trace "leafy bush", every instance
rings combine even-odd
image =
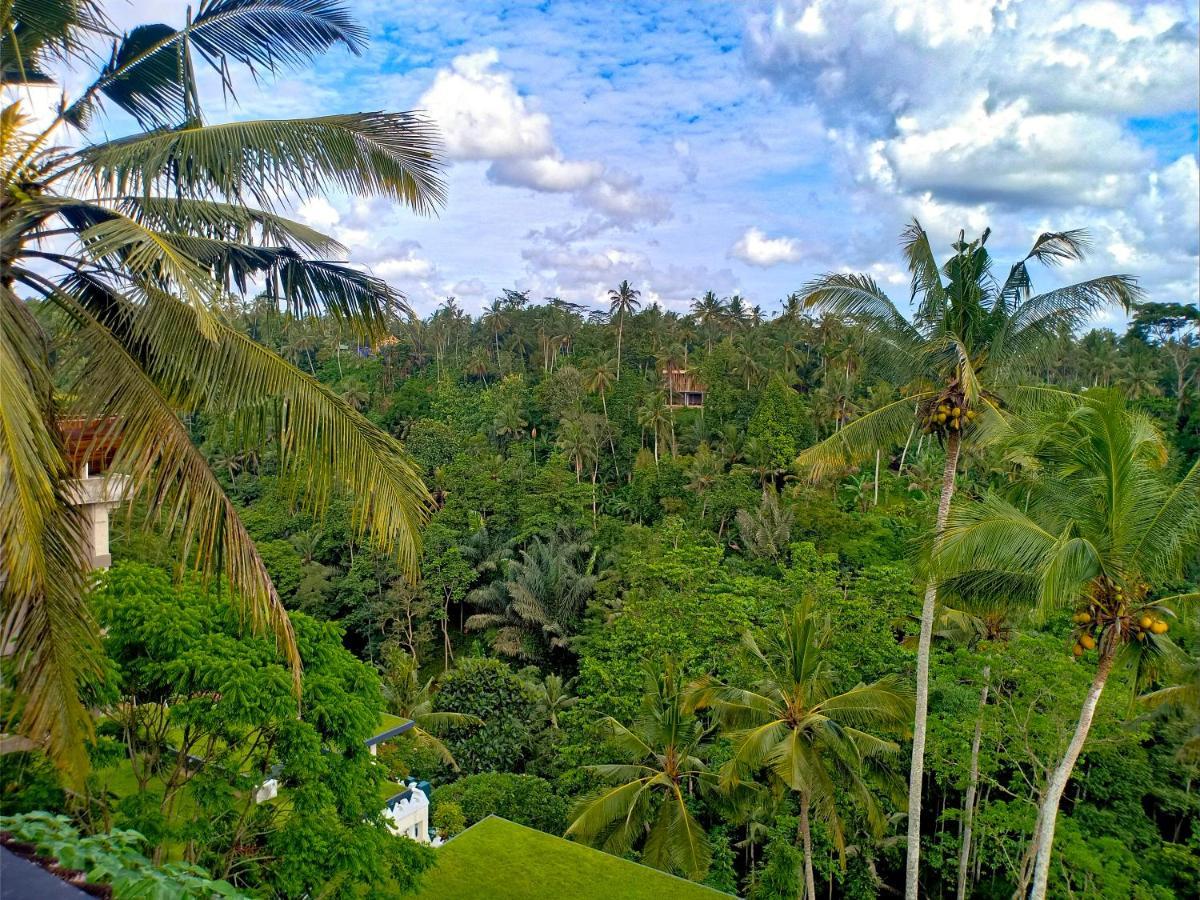
[[[533,726],[537,719],[536,705],[519,677],[504,663],[494,659],[465,659],[442,676],[438,696],[438,709],[473,715],[485,721],[483,727],[454,727],[446,730],[446,739],[462,771],[469,774],[498,770],[512,770],[520,767],[530,748]]]
[[[431,823],[441,838],[448,839],[463,831],[466,826],[465,816],[462,807],[457,803],[448,801],[442,803],[435,807],[431,818]]]
[[[556,794],[548,781],[535,776],[496,772],[468,776],[456,782],[436,788],[433,795],[435,811],[443,805],[457,806],[465,817],[467,827],[492,814],[551,834],[561,834],[565,827],[566,802]]]
[[[84,873],[89,884],[111,884],[115,898],[152,897],[238,897],[245,896],[225,881],[213,879],[202,867],[177,862],[155,867],[137,848],[146,842],[142,835],[133,830],[120,830],[83,837],[66,816],[39,811],[14,816],[0,816],[0,830],[15,841],[33,845],[39,856],[52,858],[63,868]]]

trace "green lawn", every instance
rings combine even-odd
[[[399,726],[405,724],[408,720],[402,717],[387,713],[382,713],[379,724],[376,729],[375,733],[378,734]]]
[[[554,836],[492,816],[476,824],[437,850],[437,868],[425,874],[419,897],[426,900],[555,900],[562,898],[608,900],[715,900],[728,895]]]

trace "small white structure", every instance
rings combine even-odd
[[[92,569],[107,569],[111,564],[109,545],[109,514],[111,509],[127,499],[130,487],[130,477],[109,471],[121,442],[119,420],[113,418],[99,419],[74,418],[59,420],[69,464],[78,476],[68,484],[68,496],[71,503],[82,508],[85,517],[84,554]]]
[[[394,834],[406,836],[421,843],[429,844],[429,802],[424,792],[414,786],[399,797],[390,802],[383,812],[388,829]]]
[[[112,473],[101,475],[91,475],[85,462],[79,478],[71,481],[68,494],[71,503],[83,509],[85,520],[85,555],[92,569],[108,569],[112,560],[109,545],[109,511],[123,502],[128,494],[129,480],[128,476]]]
[[[259,786],[254,795],[255,802],[259,804],[278,797],[279,781],[275,778],[269,778]]]

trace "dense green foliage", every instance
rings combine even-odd
[[[108,637],[110,680],[94,690],[108,699],[219,675],[230,699],[193,698],[171,714],[200,737],[217,735],[208,755],[299,760],[285,792],[313,790],[314,819],[293,827],[275,820],[260,845],[271,861],[237,863],[229,873],[290,896],[331,876],[338,865],[397,857],[394,838],[349,821],[378,796],[348,739],[384,708],[422,720],[459,769],[431,743],[407,736],[380,751],[385,770],[434,781],[433,821],[449,833],[494,814],[562,835],[583,799],[628,781],[619,729],[667,707],[648,706],[643,663],[676,660],[681,691],[703,676],[741,689],[763,681],[762,661],[744,644],[747,633],[762,647],[778,636],[785,613],[806,602],[825,633],[822,670],[832,696],[884,679],[911,684],[924,561],[945,456],[936,435],[915,434],[873,458],[814,484],[792,465],[795,453],[902,394],[875,362],[870,333],[850,318],[807,319],[793,303],[774,319],[741,318],[729,303],[707,317],[670,315],[651,305],[624,315],[621,378],[615,378],[616,323],[588,320],[567,304],[534,305],[510,291],[475,321],[450,302],[428,319],[394,324],[394,340],[372,347],[328,321],[292,318],[263,301],[232,312],[235,324],[301,364],[402,441],[421,467],[435,501],[416,584],[354,528],[349,498],[333,496],[322,518],[305,510],[271,440],[252,456],[235,452],[217,415],[197,418],[193,433],[236,503],[289,609],[306,660],[302,723],[292,719],[282,666],[244,667],[242,661],[275,659],[270,644],[242,633],[223,600],[188,583],[177,590],[148,569],[118,565],[97,598],[97,609],[118,627]],[[1074,659],[1069,609],[1035,621],[1016,604],[1003,615],[959,616],[940,610],[933,649],[922,839],[922,891],[929,896],[954,896],[973,731],[980,722],[979,773],[968,881],[974,897],[1009,897],[1028,872],[1027,852],[1046,778],[1064,751],[1095,668],[1092,657]],[[1152,706],[1138,696],[1186,683],[1182,669],[1165,666],[1140,681],[1124,670],[1113,675],[1062,805],[1049,895],[1187,897],[1200,882],[1197,757],[1185,749],[1198,709],[1180,689]],[[737,729],[710,708],[689,709],[679,711],[701,730],[688,744],[707,787],[684,792],[671,821],[697,823],[706,851],[687,859],[645,839],[654,826],[609,845],[636,858],[751,897],[796,897],[804,881],[801,796],[760,769],[742,768],[743,792],[716,784],[738,747]],[[1199,450],[1194,350],[1187,332],[1136,321],[1128,334],[1063,335],[1026,377],[1070,390],[1117,385],[1158,425],[1171,447],[1167,471],[1178,475]],[[909,730],[885,722],[870,733],[900,750],[880,758],[888,767],[830,791],[809,818],[816,893],[869,898],[903,883],[905,811],[894,781],[903,777]],[[191,775],[175,803],[205,804],[205,823],[186,827],[160,810],[169,769],[135,793],[152,801],[93,800],[82,822],[137,827],[163,847],[163,858],[194,858],[222,874],[232,845],[226,813],[245,777]],[[1036,472],[1022,459],[985,446],[964,454],[958,486],[964,501],[1019,485]],[[6,770],[5,810],[66,807],[51,778],[30,755],[16,774]],[[174,547],[137,516],[115,536],[116,558],[171,566]],[[119,760],[140,760],[151,742],[120,746],[105,730],[94,752],[98,780]],[[685,369],[706,389],[703,409],[672,406],[667,370]],[[1195,618],[1182,605],[1170,633],[1184,655],[1197,653]],[[168,598],[177,626],[160,635],[133,626]],[[1197,581],[1191,560],[1155,596],[1179,593]],[[426,862],[411,844],[395,883],[403,888]],[[1172,354],[1183,349],[1187,376],[1179,394]],[[240,677],[255,687],[249,706],[236,707]],[[377,873],[355,868],[346,877],[363,884]],[[311,755],[312,747],[331,741],[341,753]],[[379,697],[371,667],[378,666],[388,698]],[[251,749],[260,731],[273,749]],[[167,647],[185,651],[166,667]]]
[[[138,849],[146,840],[136,831],[122,830],[82,836],[67,816],[34,812],[20,815],[0,817],[0,831],[18,845],[28,845],[37,856],[52,860],[65,870],[82,874],[90,885],[109,885],[116,900],[141,897],[188,898],[236,897],[242,894],[227,882],[212,879],[201,867],[174,862],[155,867]]]

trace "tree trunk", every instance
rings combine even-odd
[[[936,581],[931,578],[927,585],[923,601],[917,663],[914,729],[909,789],[906,875],[905,894],[906,900],[917,900],[920,856],[921,805],[927,722],[929,665],[932,634],[937,595]],[[955,479],[961,443],[961,434],[952,430],[949,435],[934,537],[934,546],[939,543],[944,530],[955,485]]]
[[[1063,758],[1050,778],[1042,807],[1040,832],[1037,837],[1037,856],[1034,869],[1034,879],[1030,894],[1031,900],[1043,900],[1047,890],[1048,874],[1059,802],[1086,740],[1097,705],[1113,666],[1114,651],[1110,649],[1102,655],[1091,686],[1085,698],[1074,734]]]
[[[877,506],[879,497],[879,478],[881,454],[881,449],[877,448],[876,453],[874,480],[874,487],[873,506]]]
[[[901,474],[905,464],[912,437],[916,430],[916,416],[919,410],[919,406],[914,408],[914,422],[907,437],[898,466],[897,474]]]
[[[982,672],[983,680],[978,713],[972,743],[968,787],[964,803],[957,887],[957,900],[965,900],[971,848],[973,819],[979,776],[979,754],[984,716],[990,684],[990,666],[985,665]]]
[[[812,861],[812,848],[810,818],[809,814],[810,800],[807,792],[801,792],[801,810],[800,827],[803,849],[805,877],[805,897],[809,900],[816,900],[815,884]]]
[[[616,372],[616,380],[620,381],[621,371],[621,358],[622,348],[623,326],[623,316],[620,316],[618,323],[617,365]]]

